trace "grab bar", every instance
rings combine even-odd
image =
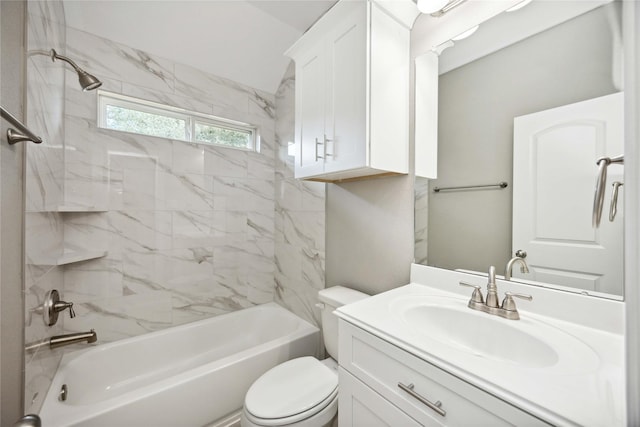
[[[4,108],[5,107],[0,106],[0,116],[17,128],[21,132],[17,132],[11,128],[7,130],[7,138],[10,145],[12,145],[19,142],[30,141],[38,144],[42,143],[42,139],[33,133],[23,124],[15,117]]]
[[[592,218],[592,224],[594,228],[599,228],[604,201],[605,189],[607,174],[607,167],[611,164],[624,164],[624,156],[621,155],[613,158],[604,157],[599,158],[596,163],[599,167],[597,180],[596,181],[596,187],[594,195]]]
[[[502,189],[506,188],[508,185],[508,183],[504,181],[496,184],[478,185],[463,186],[449,187],[436,187],[432,190],[437,193],[443,191],[457,190],[464,189],[483,188],[498,187]]]

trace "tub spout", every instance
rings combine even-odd
[[[97,333],[92,329],[88,332],[74,333],[56,336],[51,337],[49,341],[50,348],[53,349],[64,346],[83,341],[85,341],[88,343],[95,343],[97,340]]]
[[[51,349],[53,349],[80,342],[85,341],[88,343],[95,343],[97,340],[97,333],[92,329],[88,332],[74,333],[62,335],[54,336],[47,340],[27,345],[24,351],[32,352],[42,347],[48,346]]]

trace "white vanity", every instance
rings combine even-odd
[[[510,320],[467,308],[471,290],[459,285],[460,280],[485,287],[486,277],[413,264],[410,284],[339,309],[340,323],[340,392],[339,421],[341,426],[484,425],[551,425],[624,426],[624,375],[623,302],[497,280],[500,296],[506,291],[531,294],[533,301],[517,301],[521,320]]]

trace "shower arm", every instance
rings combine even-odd
[[[602,214],[607,176],[607,169],[610,164],[624,164],[624,156],[621,155],[613,158],[605,157],[599,158],[596,163],[599,167],[598,172],[598,176],[596,182],[596,187],[594,197],[592,219],[592,224],[595,229],[599,227]]]
[[[84,91],[87,91],[95,89],[101,86],[102,82],[94,76],[83,69],[77,65],[74,61],[67,57],[62,55],[58,54],[55,49],[52,49],[46,54],[50,56],[52,61],[55,62],[56,59],[67,63],[72,66],[72,67],[77,74],[79,79],[79,83]],[[43,52],[39,51],[35,54],[43,54]]]
[[[85,71],[77,65],[74,61],[67,57],[62,55],[58,54],[55,49],[51,49],[50,51],[50,55],[51,59],[55,62],[56,59],[66,62],[72,66],[77,73],[81,73],[80,72],[84,73]]]

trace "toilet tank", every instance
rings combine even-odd
[[[352,303],[367,298],[369,295],[363,293],[352,289],[341,286],[335,286],[318,291],[318,295],[319,301],[324,304],[321,309],[321,318],[323,338],[327,352],[333,359],[338,360],[338,317],[332,312],[337,308],[347,304]]]

